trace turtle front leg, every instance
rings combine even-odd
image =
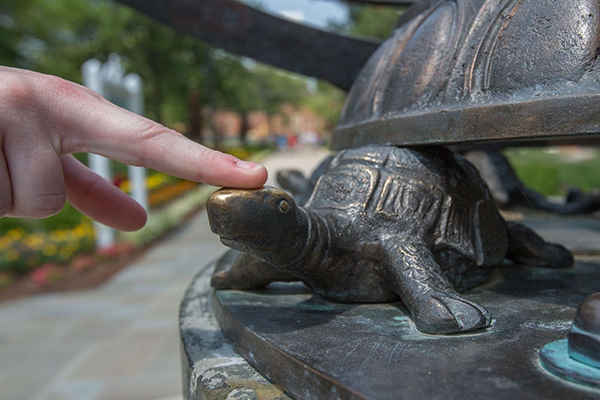
[[[216,289],[238,289],[240,290],[261,288],[274,281],[295,281],[299,279],[279,270],[269,263],[254,255],[233,250],[230,250],[217,261],[214,273],[211,280],[211,285]]]
[[[435,260],[432,254],[424,244],[418,243],[395,243],[388,246],[389,257],[390,261],[385,267],[391,287],[400,297],[411,312],[417,328],[422,332],[434,334],[445,334],[471,331],[476,329],[488,327],[491,323],[491,317],[485,308],[460,296],[452,286]]]

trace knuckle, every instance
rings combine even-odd
[[[49,75],[41,75],[39,78],[41,82],[41,86],[46,91],[54,96],[74,96],[80,95],[82,91],[80,86],[74,83],[55,76]]]
[[[53,115],[55,122],[65,122],[62,120],[72,113],[73,108],[79,107],[89,101],[89,92],[94,92],[87,89],[80,85],[52,75],[40,75],[39,80],[41,106],[47,108],[43,111],[50,111],[51,108],[53,112],[47,112],[46,115]],[[47,122],[52,122],[52,119]]]
[[[1,93],[1,97],[4,104],[8,109],[25,111],[30,110],[37,106],[36,98],[34,89],[30,81],[18,76],[13,76],[10,80],[3,82]]]
[[[205,165],[211,165],[215,164],[222,158],[224,154],[218,151],[212,150],[207,148],[203,148],[200,153],[199,156],[202,161]]]
[[[137,129],[138,135],[137,133],[138,138],[141,142],[145,142],[153,139],[164,134],[168,129],[162,125],[149,120],[144,119],[139,122]]]
[[[15,208],[18,208],[19,214],[30,217],[35,217],[35,218],[51,216],[61,211],[66,201],[66,194],[62,192],[60,193],[50,193],[37,196],[35,198],[25,201],[20,204],[17,203]]]
[[[182,136],[181,134],[166,127],[158,123],[146,119],[142,119],[139,124],[138,136],[139,140],[144,142],[154,140],[161,137],[171,137]]]
[[[156,154],[156,149],[160,147],[170,146],[173,143],[169,143],[176,137],[181,135],[180,134],[162,125],[149,120],[142,119],[136,127],[136,140],[139,146],[140,150],[137,154],[133,155],[133,160],[134,165],[144,165],[148,159],[153,159],[160,158],[161,154]],[[162,146],[157,146],[158,143]]]
[[[4,77],[0,83],[0,100],[4,109],[12,111],[6,115],[28,115],[29,122],[35,124],[52,124],[56,118],[62,115],[68,115],[68,111],[72,108],[72,103],[66,100],[79,101],[82,96],[87,96],[85,90],[79,85],[55,76],[35,73],[12,73]],[[62,108],[67,108],[66,112],[55,112]],[[22,124],[22,118],[18,121],[12,121]],[[11,122],[12,118],[8,118],[6,122]]]

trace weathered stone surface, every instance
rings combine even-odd
[[[210,400],[237,399],[277,400],[290,399],[279,388],[266,379],[246,362],[223,335],[216,321],[211,308],[211,295],[210,280],[213,264],[209,264],[200,270],[189,287],[182,302],[180,314],[181,351],[183,378],[183,394],[186,399],[205,399]]]
[[[547,241],[559,243],[575,254],[582,255],[596,255],[600,254],[600,219],[591,217],[573,216],[569,217],[552,215],[545,213],[531,213],[519,222],[533,229],[542,237]]]

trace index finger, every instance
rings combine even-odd
[[[42,97],[50,108],[53,118],[54,134],[59,136],[60,149],[56,150],[62,154],[80,151],[95,153],[124,163],[151,168],[179,177],[212,185],[245,188],[254,188],[262,186],[267,178],[267,171],[261,165],[240,160],[233,156],[209,149],[184,137],[179,133],[150,120],[112,104],[91,90],[76,84],[56,78]]]

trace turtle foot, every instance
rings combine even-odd
[[[215,268],[211,280],[211,285],[216,289],[224,289],[228,288],[229,275],[231,271],[233,264],[238,256],[239,256],[240,252],[236,250],[230,249],[222,256],[217,260],[215,264]]]
[[[217,289],[253,289],[261,286],[260,283],[255,282],[251,279],[245,279],[244,262],[248,260],[248,256],[236,250],[228,250],[222,257],[217,260],[212,278],[211,279],[211,286]]]
[[[227,271],[222,270],[214,273],[211,279],[211,286],[216,289],[225,289],[229,288],[228,279],[228,275]]]
[[[215,271],[211,279],[211,286],[218,290],[228,289],[239,290],[244,290],[263,288],[268,282],[266,283],[262,281],[250,279],[245,279],[243,275],[236,271],[230,268],[231,269],[224,269]]]
[[[232,272],[231,268],[225,268],[220,270],[216,269],[211,278],[211,286],[217,290],[228,289],[236,289],[241,290],[248,289],[252,289],[252,287],[247,287],[249,286],[242,283],[244,282],[236,278],[235,274]]]
[[[425,333],[436,334],[445,334],[466,332],[491,326],[491,317],[488,311],[481,306],[473,302],[467,300],[456,294],[438,293],[422,300],[418,301],[413,304],[413,316],[417,329]]]
[[[538,267],[549,268],[566,268],[572,266],[574,261],[572,253],[561,245],[547,242],[529,228],[514,222],[508,222],[509,246],[506,257],[517,263]]]
[[[263,260],[251,254],[239,252],[235,250],[231,250],[218,260],[211,281],[211,285],[216,289],[230,289],[243,290],[260,289],[272,282],[277,281],[295,281],[299,279],[279,270],[278,270]]]

